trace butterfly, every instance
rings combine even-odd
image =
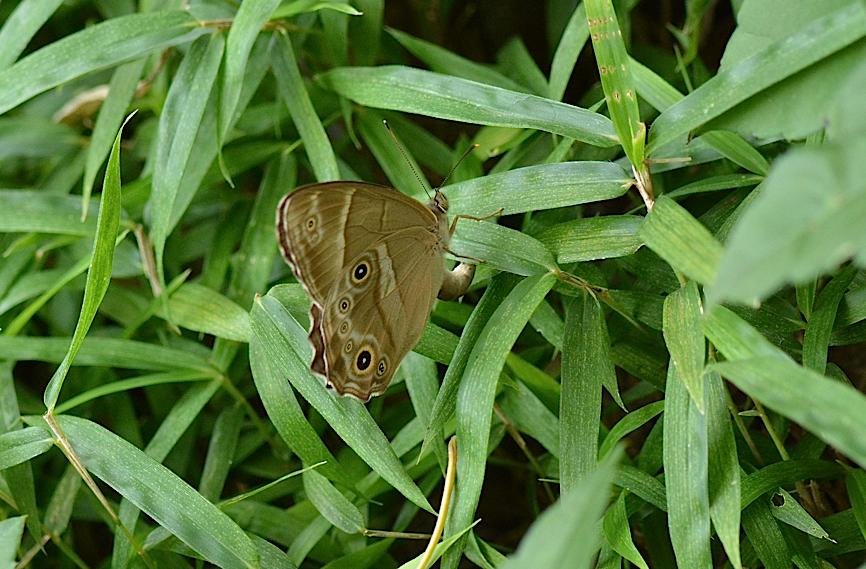
[[[455,225],[448,225],[448,200],[439,189],[425,205],[389,187],[357,181],[334,181],[303,186],[281,198],[276,213],[276,232],[281,253],[312,300],[309,340],[313,348],[312,371],[325,378],[326,387],[366,402],[386,390],[399,364],[420,338],[436,298],[455,299],[464,293],[474,276],[475,265],[463,262],[450,272],[445,268],[444,257]]]

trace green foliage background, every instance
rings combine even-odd
[[[449,23],[497,16],[481,3],[287,0],[109,1],[22,0],[0,7],[0,564],[44,567],[192,567],[415,568],[423,543],[400,539],[400,532],[430,532],[445,470],[447,438],[458,439],[457,483],[443,541],[437,550],[442,568],[717,567],[859,567],[866,556],[866,370],[862,356],[866,327],[866,6],[862,0],[692,0],[655,3],[635,0],[546,0],[526,20],[547,26],[494,46],[496,63],[485,63],[409,33],[394,22],[420,21],[433,39],[447,36]],[[277,253],[273,224],[277,200],[300,184],[338,179],[380,180],[422,200],[423,188],[381,125],[387,118],[417,169],[438,182],[472,142],[478,144],[445,186],[453,213],[481,215],[503,208],[499,222],[461,222],[451,248],[485,261],[463,301],[437,303],[424,336],[385,395],[367,405],[332,395],[308,369],[308,300]]]

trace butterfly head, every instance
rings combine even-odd
[[[447,213],[448,209],[448,200],[442,191],[437,189],[435,195],[431,199],[428,204],[430,209],[443,213]]]

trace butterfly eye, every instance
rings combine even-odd
[[[352,278],[355,283],[359,284],[364,281],[367,277],[369,273],[369,266],[366,261],[362,261],[355,266],[352,273]]]
[[[350,308],[351,304],[348,298],[344,298],[339,301],[339,308],[340,312],[344,313],[348,312],[349,308]]]
[[[316,220],[314,217],[310,217],[306,222],[306,226],[308,231],[312,231],[315,229],[316,225]]]
[[[346,353],[350,353],[352,351],[353,347],[353,343],[351,340],[346,343],[345,348],[344,348]]]
[[[346,334],[349,330],[349,324],[347,321],[343,321],[340,326],[339,331],[342,334]]]
[[[377,368],[377,376],[381,377],[382,376],[387,372],[388,366],[384,358],[379,361]]]

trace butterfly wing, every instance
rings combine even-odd
[[[315,352],[310,368],[325,377],[338,392],[350,394],[365,401],[385,390],[399,363],[420,337],[444,275],[442,256],[442,220],[427,207],[387,187],[357,182],[333,182],[302,187],[282,199],[277,210],[277,231],[281,252],[312,299],[310,340]]]
[[[324,305],[321,323],[324,333],[320,336],[323,346],[313,343],[318,358],[325,369],[325,374],[339,394],[351,394],[364,402],[385,391],[399,364],[421,335],[445,273],[441,250],[435,237],[429,229],[414,227],[385,236],[355,258],[344,269],[338,285]]]
[[[285,196],[279,203],[276,223],[278,240],[281,252],[298,279],[315,302],[322,306],[338,280],[343,267],[384,236],[413,227],[429,227],[437,222],[435,215],[425,206],[393,189],[369,183],[349,181],[337,181],[304,186]]]

